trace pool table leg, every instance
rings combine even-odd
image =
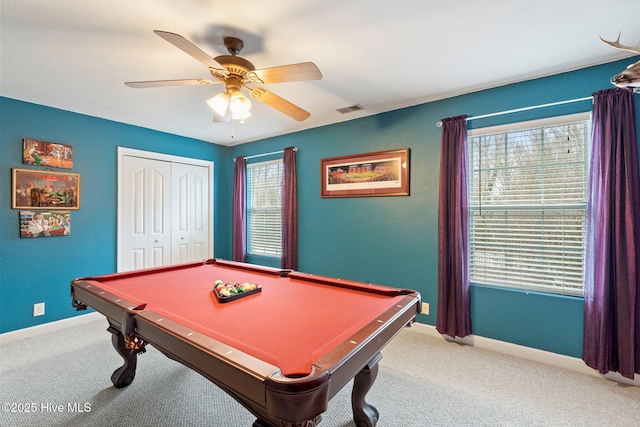
[[[367,364],[354,378],[354,382],[352,394],[352,406],[354,421],[357,427],[374,427],[379,419],[379,413],[377,409],[365,401],[366,395],[375,381],[378,371],[378,362],[382,357],[381,353],[377,353]]]
[[[124,360],[124,365],[114,371],[111,377],[112,382],[116,388],[122,388],[131,384],[134,378],[137,365],[137,353],[126,348],[125,343],[125,337],[119,329],[119,328],[110,323],[108,330],[112,335],[112,344],[116,351]]]

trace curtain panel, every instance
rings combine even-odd
[[[281,267],[294,270],[298,269],[298,218],[297,195],[297,183],[296,164],[295,147],[289,147],[284,149],[283,168],[283,179],[281,203],[282,203],[282,213],[281,217],[282,223],[282,248]]]
[[[640,300],[638,267],[640,260],[640,186],[638,168],[638,153],[635,110],[633,95],[628,89],[615,88],[594,93],[592,132],[592,148],[588,189],[586,259],[585,275],[583,357],[586,364],[602,373],[618,372],[624,377],[634,379],[634,373],[640,373]]]
[[[470,293],[469,254],[469,233],[468,154],[466,116],[443,119],[440,158],[439,198],[438,219],[438,307],[436,323],[436,329],[442,334],[461,337],[471,334]]]
[[[232,261],[246,262],[246,162],[245,158],[240,156],[235,158],[233,204],[232,231]]]

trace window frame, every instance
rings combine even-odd
[[[284,164],[283,159],[276,159],[251,163],[246,164],[246,180],[247,184],[246,201],[246,235],[247,255],[254,256],[278,259],[282,258],[282,238],[281,221],[282,203],[281,194]],[[253,187],[251,181],[253,170],[270,166],[273,165],[279,165],[279,175],[280,179],[277,188],[278,207],[264,207],[265,211],[270,209],[277,212],[273,230],[267,230],[263,229],[255,230],[252,225],[252,213],[255,209],[252,204],[254,201]],[[265,237],[264,235],[259,239],[252,234],[258,231],[263,233],[272,234],[277,233],[277,237]],[[260,245],[261,249],[257,249],[252,242],[255,242],[260,239],[264,244]],[[276,190],[276,186],[274,185],[269,187],[270,190]]]
[[[515,122],[503,125],[477,128],[468,131],[468,146],[469,160],[468,164],[469,196],[469,275],[472,283],[494,287],[501,287],[552,294],[558,294],[570,296],[583,296],[586,246],[586,214],[588,194],[588,173],[591,145],[591,113],[582,113],[556,116],[537,120]],[[512,237],[508,236],[509,224],[518,220],[508,219],[509,213],[528,212],[539,213],[541,217],[551,210],[560,211],[568,216],[570,210],[581,212],[582,217],[581,242],[580,288],[576,287],[577,279],[567,286],[568,273],[563,272],[548,277],[558,277],[560,285],[549,283],[543,279],[537,284],[525,283],[515,283],[516,271],[525,269],[520,266],[510,268],[506,255],[503,255],[503,267],[496,271],[505,271],[506,280],[498,280],[500,273],[487,273],[490,252],[486,250],[484,261],[477,259],[476,255],[480,256],[483,253],[474,249],[480,247],[474,239],[474,233],[477,229],[476,221],[483,208],[491,211],[492,207],[482,206],[482,200],[478,203],[474,201],[473,192],[478,190],[478,185],[474,181],[474,173],[482,171],[481,166],[474,170],[474,139],[482,135],[513,133],[543,127],[549,127],[585,121],[583,133],[584,153],[584,163],[580,162],[583,174],[584,196],[581,203],[566,204],[535,203],[528,206],[504,203],[501,207],[493,207],[493,212],[503,213],[505,224],[500,231],[505,237],[501,245],[495,248],[502,248],[503,253],[507,253],[509,242]],[[551,257],[543,257],[537,271],[542,273],[547,270],[541,265],[556,260]],[[539,247],[548,249],[551,245],[548,240],[543,239]],[[491,226],[485,225],[485,238],[490,234]],[[475,269],[483,267],[483,274],[478,273]],[[511,164],[504,164],[504,170],[509,169]],[[509,147],[508,142],[505,146],[505,157]],[[542,226],[533,230],[543,230]],[[568,162],[560,165],[566,165],[572,162]],[[562,258],[564,263],[564,248]]]

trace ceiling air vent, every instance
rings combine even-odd
[[[364,108],[360,105],[356,104],[351,106],[342,108],[335,110],[342,114],[345,114],[357,111],[364,110]]]

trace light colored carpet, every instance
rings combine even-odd
[[[378,377],[366,400],[380,411],[379,427],[419,426],[640,426],[640,388],[476,348],[448,342],[409,328],[404,330],[384,349]],[[253,416],[209,381],[150,347],[146,353],[139,356],[135,382],[123,389],[114,389],[109,376],[122,362],[112,346],[106,319],[0,346],[0,401],[3,405],[0,414],[0,425],[9,427],[98,426],[218,426],[223,427],[252,426]],[[352,427],[350,401],[351,383],[332,399],[320,425],[330,427]]]

